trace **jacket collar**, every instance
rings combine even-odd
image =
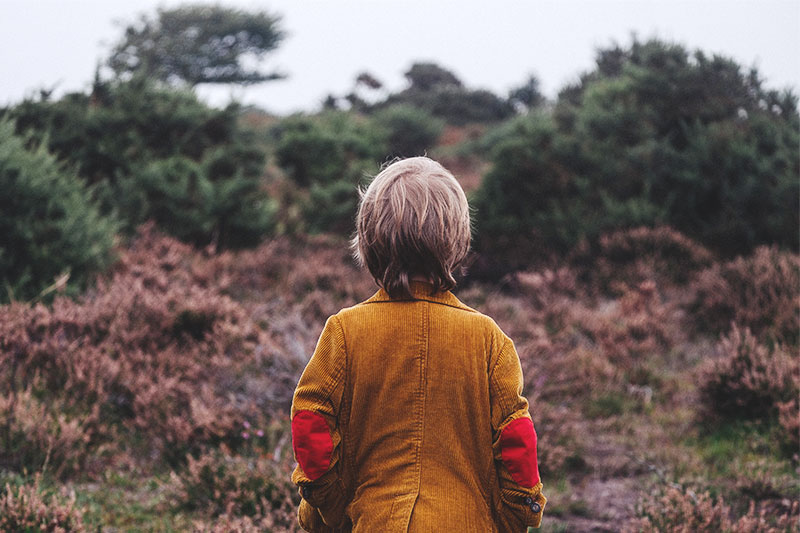
[[[410,286],[412,298],[411,300],[419,300],[432,302],[458,308],[472,311],[472,309],[464,304],[449,291],[441,291],[431,295],[433,287],[432,283],[417,281],[412,281]],[[365,303],[370,303],[398,301],[411,301],[408,299],[391,299],[385,290],[381,288],[370,298]]]

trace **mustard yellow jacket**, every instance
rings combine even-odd
[[[301,527],[310,532],[352,531],[357,532],[525,532],[527,526],[539,527],[546,500],[541,490],[536,454],[536,435],[522,391],[522,371],[513,343],[490,318],[464,305],[450,291],[430,295],[431,285],[415,282],[412,288],[413,300],[391,300],[383,289],[364,302],[329,317],[314,352],[298,383],[292,406],[293,448],[298,465],[292,476],[303,497],[298,516]]]

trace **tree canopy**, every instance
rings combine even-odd
[[[276,49],[285,36],[278,16],[262,12],[252,13],[232,8],[209,5],[186,5],[176,8],[159,8],[155,18],[145,15],[125,28],[123,37],[114,45],[107,63],[116,75],[124,77],[138,75],[148,77],[172,84],[193,86],[205,83],[253,84],[285,77],[278,72],[265,72],[256,67],[266,53]]]

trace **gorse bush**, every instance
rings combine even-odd
[[[59,498],[52,494],[48,499],[39,489],[38,483],[27,485],[13,487],[7,484],[4,491],[0,491],[0,532],[9,533],[80,533],[87,531],[83,522],[81,509],[76,506],[74,493],[68,498]]]
[[[699,274],[690,289],[694,296],[690,308],[701,330],[715,333],[726,332],[732,322],[750,329],[755,336],[796,344],[798,340],[800,317],[800,255],[765,246],[756,249],[751,255],[737,258],[731,261],[715,264]]]
[[[397,104],[378,111],[372,117],[375,123],[385,131],[387,150],[386,155],[394,157],[410,157],[424,155],[434,148],[444,128],[444,122],[432,116],[425,110],[403,104]]]
[[[363,176],[365,170],[374,170],[377,162],[386,157],[385,146],[381,139],[381,133],[367,118],[343,112],[330,111],[314,116],[295,115],[282,121],[271,131],[277,143],[275,150],[277,163],[294,183],[301,187],[307,187],[314,183],[329,183],[340,180],[346,180],[355,185]]]
[[[0,241],[0,301],[32,299],[62,275],[68,275],[70,288],[77,289],[84,287],[90,276],[108,266],[112,259],[112,247],[116,224],[112,219],[101,215],[86,186],[72,172],[62,168],[44,146],[26,148],[25,141],[14,134],[14,123],[0,120]]]
[[[796,95],[764,88],[756,71],[746,72],[732,60],[687,51],[681,46],[654,40],[643,42],[635,40],[625,49],[614,47],[598,52],[595,69],[581,77],[580,82],[561,91],[552,113],[532,113],[502,131],[506,138],[495,139],[491,157],[493,165],[476,197],[478,246],[483,252],[500,254],[515,264],[530,265],[543,247],[565,252],[584,238],[592,240],[613,230],[643,226],[668,225],[705,246],[728,255],[748,252],[759,244],[774,243],[797,250],[799,239],[797,224],[800,127]]]
[[[380,164],[387,156],[384,131],[365,118],[342,112],[331,111],[315,116],[294,116],[280,122],[272,131],[276,144],[275,152],[277,163],[289,179],[292,187],[301,187],[301,194],[294,199],[303,215],[304,227],[299,229],[314,233],[329,232],[348,235],[354,230],[354,218],[358,200],[357,187],[379,171]]]
[[[254,141],[253,133],[239,126],[239,108],[233,104],[222,110],[213,109],[200,102],[192,92],[163,88],[138,78],[127,82],[96,82],[91,94],[69,94],[57,101],[27,100],[5,111],[16,120],[17,131],[30,133],[46,144],[58,158],[74,168],[85,182],[94,186],[93,190],[104,211],[117,213],[129,233],[146,220],[156,219],[163,230],[183,240],[199,244],[213,243],[223,247],[252,246],[271,231],[275,207],[261,187],[265,155]]]

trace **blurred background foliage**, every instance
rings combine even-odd
[[[560,479],[549,507],[566,530],[592,530],[595,501],[588,498],[599,478],[625,479],[656,472],[661,488],[623,511],[636,531],[667,530],[691,522],[696,531],[788,531],[797,526],[797,462],[800,367],[797,356],[800,279],[800,118],[796,93],[767,87],[758,73],[727,58],[654,38],[598,49],[594,66],[548,101],[531,74],[505,96],[467,86],[446,66],[417,62],[405,71],[406,87],[392,93],[369,72],[358,73],[349,92],[329,95],[317,110],[280,117],[233,102],[221,109],[208,106],[193,91],[199,83],[263,83],[285,74],[260,69],[261,61],[285,39],[279,15],[192,4],[158,11],[127,26],[88,90],[53,98],[47,91],[0,109],[0,342],[0,477],[0,531],[18,528],[34,515],[83,531],[81,503],[25,476],[40,470],[58,481],[103,480],[113,491],[89,495],[89,526],[117,521],[109,510],[157,485],[167,500],[140,505],[126,517],[147,530],[166,512],[177,529],[225,531],[292,530],[296,496],[286,480],[291,461],[284,415],[295,382],[326,316],[369,295],[373,285],[352,266],[347,249],[360,188],[392,158],[428,154],[452,170],[467,190],[474,208],[474,250],[461,284],[465,301],[491,314],[518,343],[526,376],[546,376],[526,385],[542,435],[542,473]],[[585,435],[596,431],[618,453],[592,452]],[[760,474],[745,478],[733,469],[751,467],[757,459]],[[183,511],[207,520],[198,527]],[[665,437],[676,442],[656,453]]]

